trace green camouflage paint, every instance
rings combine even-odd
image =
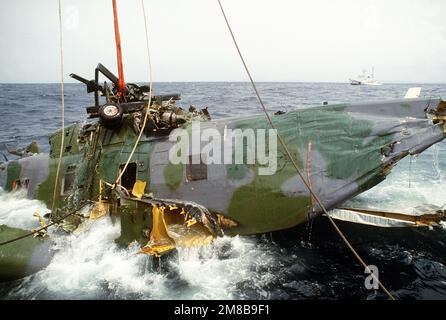
[[[182,164],[172,164],[170,161],[164,168],[164,175],[165,181],[167,185],[171,191],[175,191],[180,185],[183,179],[184,165]]]
[[[12,191],[13,183],[14,181],[20,177],[21,168],[20,164],[16,161],[14,161],[9,164],[7,168],[7,172],[6,189],[8,191]]]
[[[22,278],[43,268],[48,265],[52,257],[53,253],[51,249],[51,241],[49,238],[31,237],[27,237],[15,242],[0,247],[0,255],[1,259],[0,268],[0,281],[9,281]],[[29,233],[29,231],[21,229],[9,227],[5,225],[0,225],[0,242],[5,241],[19,237]]]
[[[140,245],[146,245],[149,238],[148,236],[152,226],[151,207],[135,202],[126,202],[119,207],[121,230],[120,236],[114,242],[121,246],[127,246],[136,240]]]
[[[374,123],[371,121],[356,119],[345,112],[346,105],[333,105],[289,112],[286,117],[278,116],[273,118],[275,126],[302,171],[302,161],[306,155],[299,155],[299,150],[306,150],[309,142],[313,145],[313,153],[318,151],[326,162],[328,177],[335,179],[347,179],[356,182],[361,190],[367,190],[384,179],[382,156],[381,150],[392,142],[392,134],[377,136],[372,141],[364,142],[370,137]],[[253,182],[236,190],[231,200],[227,214],[241,224],[229,232],[242,233],[261,232],[289,228],[305,220],[311,205],[311,197],[287,197],[281,190],[282,183],[292,177],[297,175],[288,158],[278,156],[278,172],[270,176],[262,176],[256,175]],[[235,128],[253,128],[270,129],[263,115],[258,117],[235,122]],[[228,176],[234,176],[234,171],[232,167],[228,167]],[[284,154],[282,147],[278,145],[278,155]],[[253,173],[258,171],[253,167]]]

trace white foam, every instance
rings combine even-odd
[[[52,236],[56,243],[55,247],[59,250],[48,267],[35,275],[28,278],[15,294],[32,298],[40,298],[43,287],[47,292],[44,296],[73,299],[84,298],[130,297],[152,299],[233,299],[237,282],[252,280],[259,287],[274,275],[269,273],[253,274],[252,269],[259,265],[274,264],[273,255],[266,250],[262,250],[256,246],[255,242],[247,238],[227,237],[219,238],[210,246],[198,248],[180,249],[178,253],[178,259],[173,259],[169,262],[171,271],[163,273],[156,272],[151,268],[152,258],[145,255],[135,254],[138,248],[133,247],[125,249],[120,248],[113,242],[120,234],[120,222],[113,225],[108,217],[94,222],[88,222],[84,232],[80,235],[58,236],[52,231]],[[178,284],[182,284],[180,289],[175,288]]]
[[[224,237],[216,240],[213,245],[202,248],[179,249],[179,261],[177,266],[182,278],[188,282],[194,289],[189,291],[187,296],[181,296],[178,298],[193,299],[232,299],[237,298],[234,294],[237,289],[237,284],[241,282],[247,281],[251,282],[254,287],[259,287],[275,277],[269,272],[257,273],[255,271],[258,265],[266,266],[275,264],[274,256],[270,250],[262,250],[255,242],[243,237]]]
[[[0,225],[5,224],[12,227],[28,229],[34,228],[39,225],[38,219],[32,215],[36,212],[43,216],[47,211],[45,204],[41,202],[42,201],[26,199],[26,190],[8,193],[0,189]]]

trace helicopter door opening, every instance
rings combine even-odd
[[[201,155],[189,155],[189,161],[186,166],[186,176],[188,181],[207,180],[207,167],[206,163],[202,160],[204,156],[203,154]],[[197,157],[200,156],[200,163],[198,164],[193,164],[193,157]]]
[[[13,181],[12,186],[12,191],[15,191],[21,189],[27,189],[29,185],[29,179],[27,178],[20,178],[22,179],[17,179]]]
[[[132,162],[128,164],[127,168],[118,183],[126,189],[131,191],[136,181],[137,175],[137,166],[135,162]],[[119,168],[119,174],[121,173],[125,165],[126,164],[122,164]]]
[[[75,179],[76,169],[76,165],[69,165],[66,170],[64,177],[62,181],[61,190],[61,196],[68,195],[69,193],[72,189],[74,185]]]

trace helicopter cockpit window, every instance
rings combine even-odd
[[[27,189],[29,185],[29,179],[27,178],[21,178],[13,181],[12,185],[12,189],[13,191],[18,190],[23,188]]]
[[[126,189],[131,191],[136,181],[137,173],[137,164],[134,162],[128,164],[127,168],[118,183]],[[123,170],[124,166],[124,164],[119,166],[119,174]]]
[[[76,167],[75,165],[69,165],[65,173],[64,177],[62,181],[62,195],[67,195],[72,189],[75,181],[75,177]]]
[[[206,163],[203,162],[202,157],[200,157],[200,163],[198,164],[193,164],[192,162],[192,158],[196,156],[189,155],[189,161],[187,165],[186,166],[186,172],[187,180],[189,181],[206,180],[207,178],[207,167]]]

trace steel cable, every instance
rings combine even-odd
[[[357,259],[378,283],[382,290],[387,294],[390,299],[395,300],[393,296],[380,281],[370,270],[368,266],[356,251],[342,232],[336,224],[319,198],[313,190],[302,174],[288,148],[285,142],[277,130],[265,106],[244,59],[225,12],[220,0],[217,0],[231,36],[240,58],[261,106],[271,127],[276,131],[279,141],[286,153],[297,173],[307,188],[329,220],[335,230],[353,254]]]

